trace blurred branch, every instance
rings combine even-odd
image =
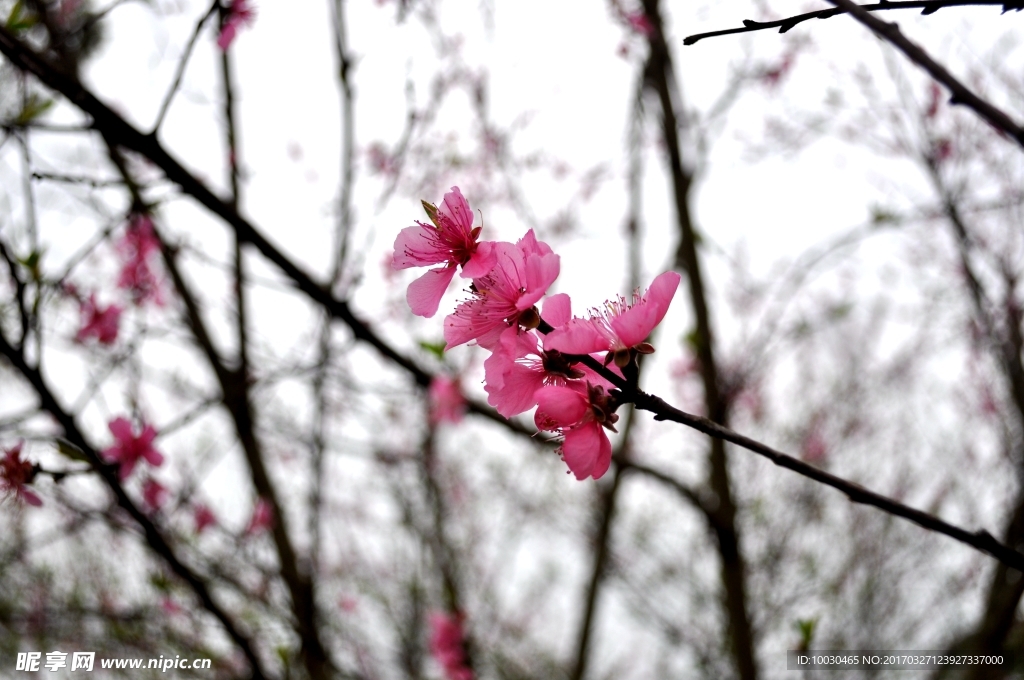
[[[161,126],[171,103],[180,86],[183,74],[197,39],[204,25],[214,14],[220,4],[219,0],[213,0],[210,7],[204,15],[197,23],[184,52],[179,60],[174,79],[170,88],[164,98],[150,134],[155,137]]]
[[[571,680],[582,680],[585,674],[594,614],[600,587],[607,574],[607,566],[609,555],[609,542],[623,470],[622,466],[617,466],[613,473],[611,484],[600,493],[597,529],[594,539],[594,560],[587,590],[583,620],[580,626],[580,632],[576,647],[576,657],[572,671],[569,676]]]
[[[230,617],[213,599],[204,581],[182,562],[178,558],[169,544],[154,524],[128,497],[118,478],[116,467],[106,463],[102,460],[98,451],[88,443],[70,414],[62,408],[39,371],[26,363],[17,349],[10,344],[5,336],[0,331],[0,353],[7,361],[32,387],[40,400],[41,408],[52,416],[62,430],[64,438],[81,451],[91,466],[114,495],[117,502],[142,530],[147,544],[194,592],[204,607],[215,616],[235,644],[241,649],[251,668],[254,680],[260,680],[268,677],[254,651],[250,639],[242,634]]]
[[[702,39],[778,28],[780,33],[785,33],[800,23],[813,19],[825,19],[850,12],[849,8],[839,7],[814,11],[792,16],[779,20],[763,22],[751,20],[743,20],[743,26],[735,28],[690,35],[684,38],[683,45],[692,45]],[[929,15],[943,8],[962,6],[1001,6],[1004,13],[1011,10],[1019,11],[1024,8],[1024,0],[899,0],[898,1],[859,5],[864,12],[906,9],[923,9],[922,14]]]
[[[670,176],[679,237],[674,266],[685,274],[695,323],[696,352],[699,362],[707,412],[712,421],[725,425],[729,416],[728,401],[722,393],[714,349],[714,340],[698,247],[699,237],[691,215],[690,194],[694,180],[693,171],[684,165],[679,131],[684,127],[676,108],[681,98],[658,0],[643,0],[644,13],[652,28],[648,35],[649,54],[645,68],[646,86],[657,95],[661,111],[661,128]],[[755,680],[759,674],[755,656],[753,632],[750,620],[746,579],[746,564],[741,549],[726,448],[720,439],[710,441],[708,485],[719,500],[712,525],[718,540],[718,549],[721,560],[721,575],[727,619],[727,632],[736,668],[741,680]]]
[[[152,134],[143,134],[99,100],[77,80],[62,73],[0,26],[0,51],[16,66],[37,76],[43,83],[67,97],[73,104],[92,117],[91,127],[100,132],[113,143],[142,155],[161,168],[169,180],[177,184],[182,190],[232,227],[243,242],[251,243],[310,299],[324,308],[331,318],[340,320],[348,326],[355,338],[372,346],[384,357],[407,372],[422,388],[430,385],[433,375],[386,343],[368,324],[353,313],[347,302],[336,297],[266,239],[259,230],[228,203],[216,195],[172,156]],[[534,432],[513,421],[506,420],[491,408],[474,400],[469,400],[469,410],[521,435],[534,436]]]
[[[283,579],[288,589],[301,643],[302,659],[312,680],[326,680],[329,676],[327,657],[315,624],[315,604],[312,580],[299,569],[299,561],[288,532],[280,498],[265,467],[261,445],[256,435],[248,376],[244,364],[233,370],[228,368],[214,346],[212,337],[203,321],[196,298],[185,282],[177,262],[177,253],[153,225],[160,244],[164,262],[170,274],[177,293],[185,306],[185,320],[217,379],[221,392],[221,403],[231,416],[257,494],[271,506],[274,519],[271,530]],[[133,204],[142,208],[142,197],[119,149],[106,136],[111,159],[120,172],[132,194]]]
[[[1024,148],[1024,130],[1003,111],[975,94],[951,74],[940,64],[933,60],[926,51],[903,35],[897,24],[882,21],[850,0],[827,0],[849,12],[853,17],[866,26],[881,38],[889,42],[936,80],[948,88],[951,93],[950,104],[961,104],[973,110],[983,119],[998,130],[1004,133]],[[1024,7],[1024,3],[1014,2],[1012,8],[1018,10]]]

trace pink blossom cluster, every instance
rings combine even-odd
[[[401,231],[396,240],[392,266],[396,269],[436,265],[409,286],[406,299],[415,315],[433,317],[457,270],[463,278],[471,279],[469,294],[444,321],[445,350],[470,342],[492,352],[484,364],[487,401],[506,419],[536,407],[535,424],[540,429],[557,433],[562,439],[560,453],[576,479],[600,478],[610,466],[611,446],[606,430],[615,431],[617,399],[611,382],[579,361],[590,355],[618,375],[640,354],[654,351],[645,340],[665,315],[681,277],[672,271],[659,275],[643,295],[636,293],[630,301],[620,297],[584,318],[572,316],[570,297],[564,293],[544,297],[560,272],[560,258],[530,230],[516,243],[479,240],[482,228],[473,226],[473,212],[457,186],[452,188],[439,206],[422,202],[432,224],[418,223]]]
[[[160,306],[163,302],[160,280],[153,270],[152,258],[162,247],[153,227],[151,218],[146,213],[132,213],[125,234],[115,246],[123,261],[116,286],[127,291],[132,303],[138,307],[152,301]],[[80,310],[81,323],[75,338],[76,342],[83,343],[93,336],[102,345],[111,346],[118,340],[120,320],[125,308],[114,303],[104,306],[98,303],[96,293],[91,291],[87,297],[73,284],[67,282],[63,287],[65,293],[78,299]]]

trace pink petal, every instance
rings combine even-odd
[[[654,280],[641,301],[618,316],[611,317],[609,324],[625,347],[631,347],[644,341],[663,319],[673,298],[681,278],[677,272],[669,271],[660,275]]]
[[[560,269],[560,259],[558,255],[552,253],[544,255],[529,255],[526,260],[526,291],[516,303],[517,309],[524,310],[531,307],[545,295],[548,287],[557,279]]]
[[[429,237],[434,227],[420,223],[406,228],[400,231],[395,241],[392,265],[393,269],[400,269],[437,264],[448,260],[448,253],[439,250]]]
[[[119,417],[108,423],[108,427],[115,438],[122,445],[126,445],[133,441],[133,437],[132,426],[129,420],[123,417]]]
[[[477,249],[470,258],[462,267],[461,276],[465,278],[475,278],[485,276],[496,266],[497,256],[494,246],[495,242],[487,241],[477,243]]]
[[[474,339],[477,335],[477,327],[471,318],[469,313],[465,314],[449,314],[445,319],[443,332],[446,343],[445,351]],[[459,305],[460,309],[472,303],[463,303]]]
[[[217,45],[222,51],[226,51],[235,38],[237,29],[235,23],[229,20],[222,28],[217,41]]]
[[[545,243],[537,240],[534,232],[531,228],[516,244],[516,246],[524,256],[535,255],[542,256],[550,254],[554,251]]]
[[[595,479],[600,478],[607,470],[610,464],[611,452],[610,442],[599,423],[593,421],[566,432],[561,450],[563,459],[579,481],[591,476]]]
[[[22,485],[19,490],[19,495],[30,505],[37,507],[41,507],[43,504],[42,500],[32,491]]]
[[[540,388],[535,394],[535,398],[538,403],[538,407],[535,417],[535,423],[539,430],[553,430],[572,426],[580,422],[587,412],[588,405],[587,398],[579,392],[569,387],[550,385]]]
[[[506,418],[525,412],[537,404],[535,394],[543,385],[544,376],[543,372],[533,370],[510,359],[500,352],[495,352],[485,362],[485,389],[488,394],[488,403]]]
[[[553,327],[557,328],[563,325],[571,319],[571,301],[569,296],[564,293],[560,293],[547,297],[544,301],[541,315],[543,320]]]
[[[142,455],[149,463],[155,467],[159,467],[165,459],[159,452],[152,448],[148,448],[143,451]]]
[[[473,215],[472,211],[468,202],[461,193],[460,188],[456,186],[451,188],[451,191],[445,194],[442,204],[438,209],[438,212],[452,221],[468,234],[472,231]]]
[[[455,267],[446,266],[430,270],[408,286],[407,293],[407,301],[413,313],[423,317],[432,317],[438,310],[440,301],[447,289],[454,276]]]
[[[544,337],[544,349],[552,349],[563,353],[583,355],[608,350],[609,342],[607,338],[599,332],[595,323],[588,319],[575,318],[570,320]]]
[[[122,481],[126,480],[130,475],[136,465],[137,459],[131,457],[122,461],[119,468],[119,479]]]

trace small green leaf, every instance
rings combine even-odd
[[[56,440],[59,453],[73,460],[88,462],[88,459],[82,450],[64,438],[58,437]]]
[[[797,621],[797,626],[800,632],[801,638],[801,649],[808,649],[813,640],[814,633],[817,621],[817,617],[812,619],[802,619]]]
[[[169,592],[171,588],[171,582],[166,575],[159,573],[155,573],[150,576],[150,583],[158,590],[165,593]]]
[[[438,221],[438,208],[434,205],[421,200],[421,204],[432,223],[440,230],[440,225]]]
[[[18,0],[14,5],[11,10],[6,21],[6,25],[7,29],[13,32],[19,32],[33,27],[38,21],[37,15],[26,13],[24,6],[24,0]]]
[[[18,262],[28,269],[33,281],[38,282],[41,280],[41,271],[40,267],[41,259],[43,255],[43,251],[39,250],[33,250],[26,258],[18,258]]]
[[[434,355],[440,359],[444,359],[444,352],[446,345],[445,341],[438,342],[420,341],[419,346],[423,349]]]
[[[52,99],[45,99],[34,94],[29,96],[22,110],[18,115],[15,121],[16,125],[25,125],[44,113],[53,106],[54,102]]]
[[[878,227],[888,225],[898,226],[903,219],[896,213],[879,206],[872,206],[871,211],[871,221],[872,225]]]

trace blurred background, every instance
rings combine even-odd
[[[404,295],[418,273],[391,269],[395,236],[458,185],[488,240],[516,241],[530,228],[561,256],[561,275],[549,292],[569,293],[578,315],[675,268],[684,279],[641,367],[641,387],[686,411],[706,416],[818,467],[971,530],[985,529],[1014,548],[1024,543],[1022,317],[1024,154],[848,16],[702,40],[684,48],[683,37],[828,7],[787,1],[739,3],[398,0],[246,1],[0,0],[0,452],[0,677],[15,677],[18,652],[96,652],[96,677],[146,677],[145,672],[99,668],[99,658],[211,658],[211,670],[168,670],[166,678],[786,678],[786,650],[964,650],[1020,656],[1022,575],[986,556],[686,428],[622,407],[612,469],[599,480],[576,481],[528,413],[506,421],[487,404],[481,347],[444,348],[442,320],[468,292],[458,276],[432,319],[412,316]],[[885,13],[972,89],[1014,115],[1024,102],[1020,17],[991,6]],[[911,673],[916,677],[1019,677],[1011,666]],[[438,401],[437,376],[455,381],[461,395]],[[864,671],[867,677],[905,677],[910,671]]]

